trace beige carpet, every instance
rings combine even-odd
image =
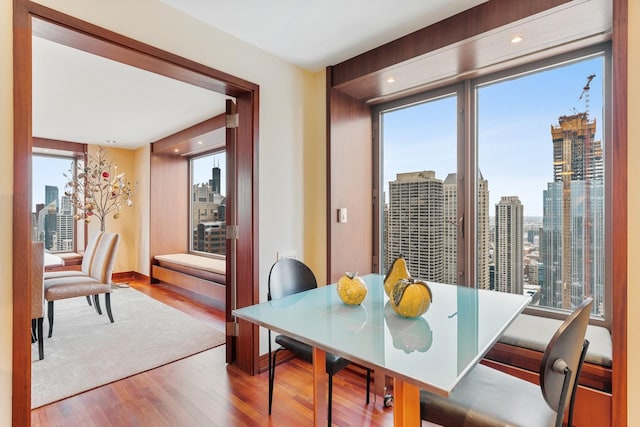
[[[223,344],[225,337],[221,332],[186,314],[153,299],[131,288],[118,288],[111,293],[112,309],[115,323],[111,324],[104,310],[104,297],[100,297],[104,315],[100,316],[88,305],[85,298],[75,298],[55,302],[55,318],[52,338],[45,338],[44,359],[38,360],[37,344],[32,344],[32,409],[165,364]],[[48,323],[45,318],[44,327],[46,336],[48,332]]]

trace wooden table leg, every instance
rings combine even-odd
[[[317,427],[323,427],[327,425],[327,393],[328,379],[326,371],[326,353],[322,350],[315,347],[313,349],[313,380],[314,384],[313,393],[314,421],[314,425]]]
[[[394,426],[408,426],[415,427],[421,425],[420,412],[420,388],[414,385],[406,383],[402,380],[394,379],[394,386],[393,390],[394,402]]]

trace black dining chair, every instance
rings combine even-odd
[[[572,425],[576,391],[582,366],[589,344],[585,337],[593,300],[588,297],[560,326],[548,344],[543,355],[539,372],[540,386],[478,363],[454,389],[450,397],[446,398],[421,390],[421,419],[444,426],[530,426],[534,427],[551,426],[562,426],[565,413],[568,408],[568,426]]]
[[[298,260],[290,258],[285,258],[276,262],[270,270],[268,284],[268,301],[276,300],[284,297],[316,288],[317,284],[315,276],[308,266]],[[276,336],[275,342],[281,346],[272,353],[271,331],[268,332],[269,354],[269,414],[271,414],[273,397],[273,389],[275,377],[276,359],[278,352],[286,349],[305,361],[312,363],[312,347],[293,338],[283,335]],[[328,425],[331,425],[332,413],[332,376],[352,362],[339,356],[326,352],[326,371],[328,375]],[[367,369],[366,403],[369,404],[370,378],[371,370]]]

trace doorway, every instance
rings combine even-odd
[[[237,131],[238,151],[236,161],[236,178],[243,183],[237,194],[238,227],[243,229],[236,244],[238,261],[235,280],[238,285],[236,303],[239,308],[257,302],[257,263],[258,237],[257,222],[257,173],[255,161],[257,157],[259,87],[252,83],[85,22],[37,4],[26,1],[16,1],[14,9],[14,158],[13,253],[27,255],[14,258],[13,281],[13,395],[12,412],[14,425],[28,425],[30,418],[31,370],[29,328],[30,287],[22,285],[31,281],[30,269],[31,223],[30,188],[32,141],[31,114],[32,95],[31,86],[32,73],[31,42],[34,35],[165,76],[236,98],[240,125]],[[234,363],[243,370],[251,374],[257,371],[257,327],[251,331],[244,331],[233,345]]]

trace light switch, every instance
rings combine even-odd
[[[339,208],[338,211],[338,222],[341,223],[347,223],[347,208]]]

